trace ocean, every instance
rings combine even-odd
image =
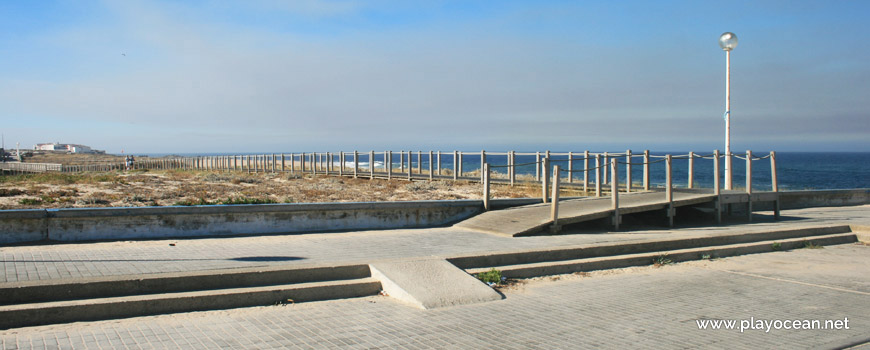
[[[870,152],[777,152],[776,160],[779,190],[841,189],[870,188]],[[752,185],[755,190],[771,190],[770,159],[763,159],[752,162]],[[694,162],[694,181],[696,187],[713,187],[713,160],[696,158]],[[672,168],[674,185],[678,187],[687,187],[688,175],[688,159],[674,159]],[[735,188],[744,188],[746,177],[746,161],[735,158],[731,161],[733,166],[733,181]],[[463,152],[463,172],[471,172],[480,169],[480,152]],[[659,162],[651,165],[651,183],[655,186],[664,186],[666,177],[665,162]],[[497,166],[507,164],[507,156],[487,153],[487,160],[493,167],[493,171],[505,173],[506,169]],[[632,182],[638,185],[642,184],[643,169],[642,165],[632,165]],[[442,152],[441,159],[442,169],[453,169],[453,152]],[[205,153],[201,154],[175,154],[181,156],[253,155],[272,154],[271,153]],[[552,165],[559,165],[563,170],[568,168],[567,155],[551,155]],[[575,172],[583,169],[583,159],[574,161],[574,182],[583,180],[583,172]],[[526,165],[517,167],[517,174],[535,175],[535,165]],[[535,162],[535,155],[516,155],[516,164]],[[376,169],[383,167],[383,152],[376,152],[374,158]],[[360,167],[368,167],[369,153],[360,151]],[[429,166],[428,151],[422,153],[422,167],[426,172]],[[394,151],[393,160],[395,171],[399,169],[399,153]],[[625,181],[625,164],[619,164],[620,181]],[[724,185],[724,158],[720,162],[720,180]],[[346,152],[346,164],[352,164],[352,152]],[[413,168],[417,168],[417,152],[412,152]],[[633,157],[632,163],[642,163],[643,157]],[[164,156],[167,154],[142,154],[153,157]],[[651,152],[653,156],[663,156],[667,153]],[[754,157],[763,157],[769,153],[755,153]],[[582,152],[574,153],[574,159],[582,157]],[[674,156],[687,154],[689,152],[673,152]],[[338,152],[335,152],[335,161],[339,162]],[[594,167],[594,160],[590,160],[590,167]],[[635,155],[642,154],[642,151],[635,151]],[[594,171],[589,177],[594,180]],[[624,156],[619,160],[625,162]],[[660,160],[653,157],[652,161]]]

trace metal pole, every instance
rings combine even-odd
[[[721,224],[722,220],[721,195],[721,188],[719,172],[720,166],[719,157],[721,156],[718,149],[714,151],[714,193],[716,197],[715,202],[716,220],[717,224]]]
[[[730,51],[726,51],[726,104],[725,108],[726,136],[725,153],[726,151],[725,168],[725,190],[732,190],[732,172],[731,155],[730,132],[731,121],[730,106]]]

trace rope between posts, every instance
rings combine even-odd
[[[700,155],[694,154],[694,157],[698,158],[711,159],[716,154]]]
[[[514,167],[530,165],[534,164],[538,164],[543,162],[543,160],[541,161],[532,162],[519,164],[507,165],[489,165],[490,168],[494,168],[509,167],[514,166]]]
[[[761,160],[765,159],[770,158],[770,154],[767,155],[762,157],[754,157],[753,161],[754,160]]]
[[[574,170],[569,171],[565,169],[560,169],[560,171],[568,173],[575,173],[589,171],[593,171],[598,169],[607,167],[609,165],[599,165],[601,166],[586,169],[582,169]]]
[[[661,162],[666,161],[666,159],[659,159],[661,160],[653,161],[652,161],[648,163],[634,163],[622,162],[618,162],[619,164],[630,165],[634,165],[639,166],[647,164],[653,164]]]

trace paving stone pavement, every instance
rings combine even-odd
[[[870,338],[870,276],[870,246],[852,244],[736,257],[717,260],[599,272],[587,276],[573,275],[539,278],[504,292],[505,300],[430,310],[419,310],[383,296],[277,306],[201,312],[24,328],[0,331],[1,349],[237,349],[241,348],[278,349],[344,348],[349,349],[458,349],[651,348],[718,348],[741,349],[776,348],[832,348],[856,345],[866,348]],[[849,320],[849,330],[725,330],[699,329],[696,319],[751,319]],[[825,279],[830,271],[839,271],[834,279]],[[854,281],[862,282],[864,287],[848,284]]]
[[[444,257],[498,251],[512,251],[619,242],[633,242],[684,237],[691,235],[708,235],[790,228],[805,225],[856,223],[870,225],[870,206],[819,208],[784,211],[785,220],[780,222],[764,221],[765,215],[757,215],[758,222],[748,224],[736,218],[733,225],[690,227],[671,229],[651,229],[629,232],[528,237],[505,237],[454,228],[387,230],[318,234],[280,235],[245,237],[113,242],[0,247],[0,284],[24,281],[188,271],[273,265],[367,263],[377,260],[407,257],[436,256]]]

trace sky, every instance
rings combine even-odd
[[[469,1],[309,0],[188,1],[0,0],[0,130],[7,148],[50,142],[83,144],[112,153],[286,152],[372,150],[603,151],[636,150],[705,152],[725,148],[725,53],[718,45],[718,36],[730,30],[740,41],[732,53],[731,91],[732,151],[870,151],[870,46],[863,35],[870,32],[870,1]]]

